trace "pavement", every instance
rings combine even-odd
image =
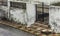
[[[36,36],[34,35],[33,35],[29,33],[16,29],[5,25],[0,25],[0,36]]]

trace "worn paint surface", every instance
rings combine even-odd
[[[49,23],[51,27],[52,31],[53,30],[55,31],[53,32],[60,33],[60,8],[58,7],[53,6],[55,7],[50,7],[49,12]]]
[[[27,24],[28,27],[35,22],[35,15],[36,17],[35,13],[36,15],[35,6],[34,4],[26,3],[26,9],[13,8],[10,9],[10,18],[7,19],[11,20],[10,19],[18,23]],[[5,6],[0,6],[1,7],[3,7],[1,9],[5,11],[6,15],[7,18],[8,15],[7,14],[9,9]]]
[[[26,4],[26,10],[22,9],[14,8],[10,10],[10,18],[17,22],[18,23],[27,24],[28,27],[35,22],[35,12],[36,14],[35,9],[35,5],[33,4]]]
[[[27,9],[26,7],[27,11],[27,16],[28,14],[27,19],[28,17],[27,22],[28,26],[29,26],[34,23],[35,23],[36,17],[36,9],[35,4],[33,4],[27,3],[26,5]]]
[[[7,6],[3,6],[1,5],[0,7],[1,11],[0,12],[3,12],[5,18],[6,17],[7,18],[8,9]]]
[[[13,8],[15,9],[10,10],[10,18],[14,20],[14,21],[19,23],[20,22],[24,24],[25,24],[24,21],[24,10],[23,9],[19,9]]]

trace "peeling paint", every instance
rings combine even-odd
[[[35,12],[36,14],[35,9],[35,5],[33,4],[26,4],[26,10],[24,9],[12,8],[12,10],[10,10],[10,18],[14,20],[15,22],[23,24],[27,24],[28,27],[35,22]]]
[[[51,8],[50,6],[49,13],[49,23],[51,27],[52,30],[57,33],[60,33],[60,8],[54,7]]]
[[[35,4],[26,3],[26,9],[14,8],[10,8],[10,18],[8,18],[10,21],[12,20],[16,22],[19,23],[23,24],[27,24],[28,28],[31,24],[35,24],[34,23],[36,19],[35,20],[36,15],[35,6]],[[9,8],[8,10],[7,6],[0,6],[1,7],[3,7],[1,9],[5,11],[6,15],[6,17],[8,17],[8,12]],[[10,19],[11,19],[11,20],[10,20]]]

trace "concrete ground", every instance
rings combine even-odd
[[[16,29],[5,25],[0,25],[0,36],[36,36],[34,35],[33,35],[29,33]]]

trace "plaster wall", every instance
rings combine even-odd
[[[54,7],[50,7],[49,12],[49,23],[51,27],[52,30],[57,33],[60,33],[60,8],[55,6]]]

